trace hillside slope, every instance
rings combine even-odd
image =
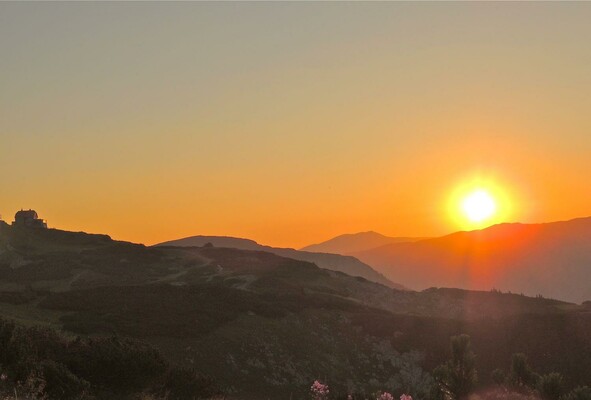
[[[280,256],[313,263],[322,268],[342,272],[352,276],[359,276],[371,281],[395,288],[400,289],[405,289],[402,285],[392,282],[376,271],[367,265],[353,257],[334,254],[306,252],[288,248],[276,248],[259,244],[253,240],[238,238],[219,236],[194,236],[187,238],[169,241],[155,245],[156,247],[161,246],[201,247],[209,243],[216,247],[231,248],[246,250],[255,250],[269,252]]]
[[[430,287],[457,287],[479,290],[487,290],[494,288],[532,295],[538,295],[578,302],[591,299],[591,218],[581,218],[569,221],[540,224],[501,224],[477,231],[459,232],[442,237],[411,243],[392,244],[354,254],[361,260],[371,265],[389,278],[418,290]]]
[[[320,268],[311,263],[278,256],[267,252],[215,247],[150,247],[112,240],[107,236],[49,230],[21,230],[8,227],[0,230],[0,315],[25,323],[57,326],[77,335],[105,336],[114,335],[137,338],[155,345],[171,362],[191,367],[214,378],[225,390],[240,399],[282,399],[292,394],[294,399],[306,396],[311,382],[319,377],[331,382],[331,391],[335,396],[353,392],[369,394],[377,390],[410,391],[421,399],[429,388],[431,378],[428,372],[448,357],[449,336],[467,332],[472,336],[483,384],[487,385],[491,370],[508,366],[512,352],[527,352],[535,369],[542,372],[557,371],[566,376],[568,385],[590,384],[591,350],[591,311],[587,308],[558,301],[492,292],[477,292],[454,289],[433,289],[420,292],[396,290],[364,279]]]

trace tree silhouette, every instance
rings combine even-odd
[[[475,354],[471,351],[470,338],[467,334],[451,337],[451,342],[452,358],[444,364],[441,365],[434,370],[433,374],[439,389],[445,399],[458,400],[466,398],[477,382],[477,372],[475,368]]]
[[[526,355],[522,353],[517,353],[512,356],[511,367],[508,376],[508,383],[517,388],[528,388],[532,389],[536,387],[539,376],[530,368]]]

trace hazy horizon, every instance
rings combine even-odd
[[[591,121],[586,118],[591,101],[591,77],[587,68],[591,59],[591,3],[0,3],[0,85],[0,178],[2,193],[0,213],[7,222],[21,208],[35,208],[51,227],[110,234],[114,238],[149,244],[202,233],[249,238],[266,245],[298,248],[342,234],[373,230],[388,236],[437,236],[472,227],[449,212],[449,200],[458,188],[478,181],[492,184],[504,198],[501,212],[486,224],[501,222],[549,222],[591,215],[591,183],[588,179]]]

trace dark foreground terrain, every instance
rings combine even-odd
[[[507,369],[514,353],[526,353],[533,368],[542,374],[555,371],[563,375],[565,388],[591,384],[591,307],[552,300],[495,292],[477,292],[452,289],[430,289],[420,292],[398,290],[343,273],[322,269],[311,263],[277,256],[266,252],[213,247],[151,247],[112,240],[107,236],[39,229],[18,229],[0,224],[0,314],[5,320],[0,328],[1,363],[9,382],[25,379],[33,369],[46,378],[49,398],[81,398],[81,393],[100,398],[133,398],[140,393],[189,399],[197,393],[207,397],[221,391],[236,399],[305,398],[314,378],[329,382],[333,396],[382,390],[411,393],[417,399],[428,398],[433,385],[432,370],[450,357],[449,337],[463,333],[471,336],[481,389],[494,385],[490,374],[497,368]],[[63,387],[74,388],[66,396]]]

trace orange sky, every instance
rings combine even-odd
[[[371,230],[394,236],[433,236],[468,227],[449,212],[449,200],[456,189],[479,178],[493,183],[511,205],[503,221],[542,222],[591,215],[591,120],[588,116],[591,103],[591,25],[591,3],[0,3],[0,194],[0,212],[8,221],[19,208],[35,208],[53,227],[111,234],[115,238],[149,244],[196,234],[228,235],[251,238],[268,245],[299,247],[343,233]]]

